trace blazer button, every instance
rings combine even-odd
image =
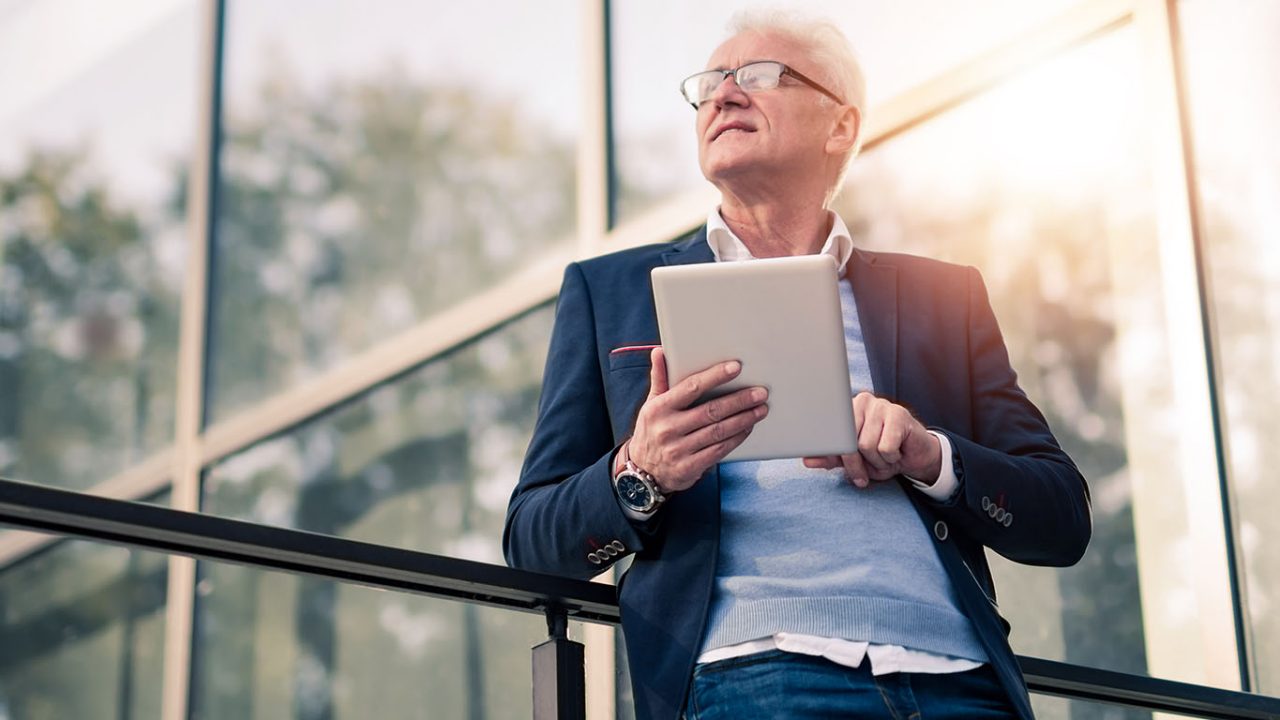
[[[589,561],[597,565],[601,564],[603,562],[603,558],[595,552],[591,552],[588,556]]]
[[[947,524],[943,521],[940,520],[935,523],[934,530],[935,535],[939,541],[945,541],[949,534],[949,530]]]
[[[625,546],[620,540],[615,540],[610,543],[610,546],[621,552],[625,551]]]
[[[994,519],[1000,510],[999,506],[993,504],[988,507],[987,512],[990,517]]]
[[[997,523],[1003,523],[1003,522],[1007,515],[1007,511],[1002,508],[997,508],[996,512],[993,516]]]
[[[984,512],[989,512],[992,503],[991,502],[989,496],[984,496],[981,500],[981,507]]]
[[[1002,522],[1005,527],[1010,527],[1013,522],[1013,515],[1011,512],[1007,514]]]
[[[611,544],[605,546],[596,552],[606,554],[610,557],[618,555],[619,551]]]

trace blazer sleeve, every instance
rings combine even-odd
[[[1083,476],[1055,439],[1045,418],[1017,384],[1017,380],[983,282],[976,268],[968,268],[968,343],[973,437],[967,438],[945,430],[959,459],[963,474],[961,492],[948,503],[936,507],[940,515],[966,535],[1013,561],[1035,565],[1068,566],[1080,560],[1091,537],[1092,527],[1089,492]],[[1000,507],[1013,516],[1008,525],[992,517],[991,507]]]
[[[593,299],[581,267],[576,262],[567,266],[557,304],[534,432],[507,512],[503,541],[505,558],[511,567],[585,579],[600,573],[623,556],[643,548],[644,530],[633,525],[623,512],[613,492],[611,467],[615,449],[600,363]]]

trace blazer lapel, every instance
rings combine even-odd
[[[706,241],[706,228],[704,226],[691,236],[674,244],[671,248],[662,254],[661,258],[664,265],[676,265],[713,262],[715,257]]]
[[[874,388],[877,394],[893,399],[897,397],[898,303],[897,298],[897,270],[892,266],[880,263],[874,255],[856,249],[850,260],[850,278],[857,307]]]

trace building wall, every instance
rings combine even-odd
[[[697,172],[690,110],[675,91],[680,78],[701,68],[739,2],[556,2],[471,5],[151,0],[129,4],[0,2],[0,308],[0,475],[498,564],[502,520],[532,425],[559,274],[566,261],[678,236],[699,225],[716,198]],[[1026,655],[1218,687],[1280,692],[1280,628],[1268,608],[1280,599],[1280,563],[1264,549],[1280,540],[1268,519],[1280,500],[1265,471],[1280,462],[1268,438],[1280,388],[1280,244],[1274,199],[1280,186],[1278,59],[1265,34],[1280,18],[1268,0],[1233,0],[1231,13],[1207,0],[795,3],[839,21],[857,48],[869,80],[867,143],[835,205],[863,247],[921,253],[981,269],[1022,383],[1092,483],[1095,541],[1079,566],[1055,571],[992,560],[1015,650]],[[0,717],[529,717],[529,647],[544,634],[540,618],[211,563],[8,531],[0,531]],[[624,660],[612,630],[585,626],[592,717],[630,716]],[[1044,718],[1142,717],[1146,714],[1037,696]]]

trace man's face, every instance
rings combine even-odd
[[[828,159],[825,146],[834,117],[833,108],[823,102],[821,93],[789,77],[784,77],[777,88],[746,94],[729,76],[718,87],[712,96],[698,108],[696,125],[700,167],[705,177],[718,187],[765,178],[783,179],[797,173],[822,172]],[[781,62],[810,77],[820,78],[824,75],[798,47],[782,38],[766,34],[747,33],[730,38],[712,54],[706,69],[732,69],[752,61],[773,60]]]

